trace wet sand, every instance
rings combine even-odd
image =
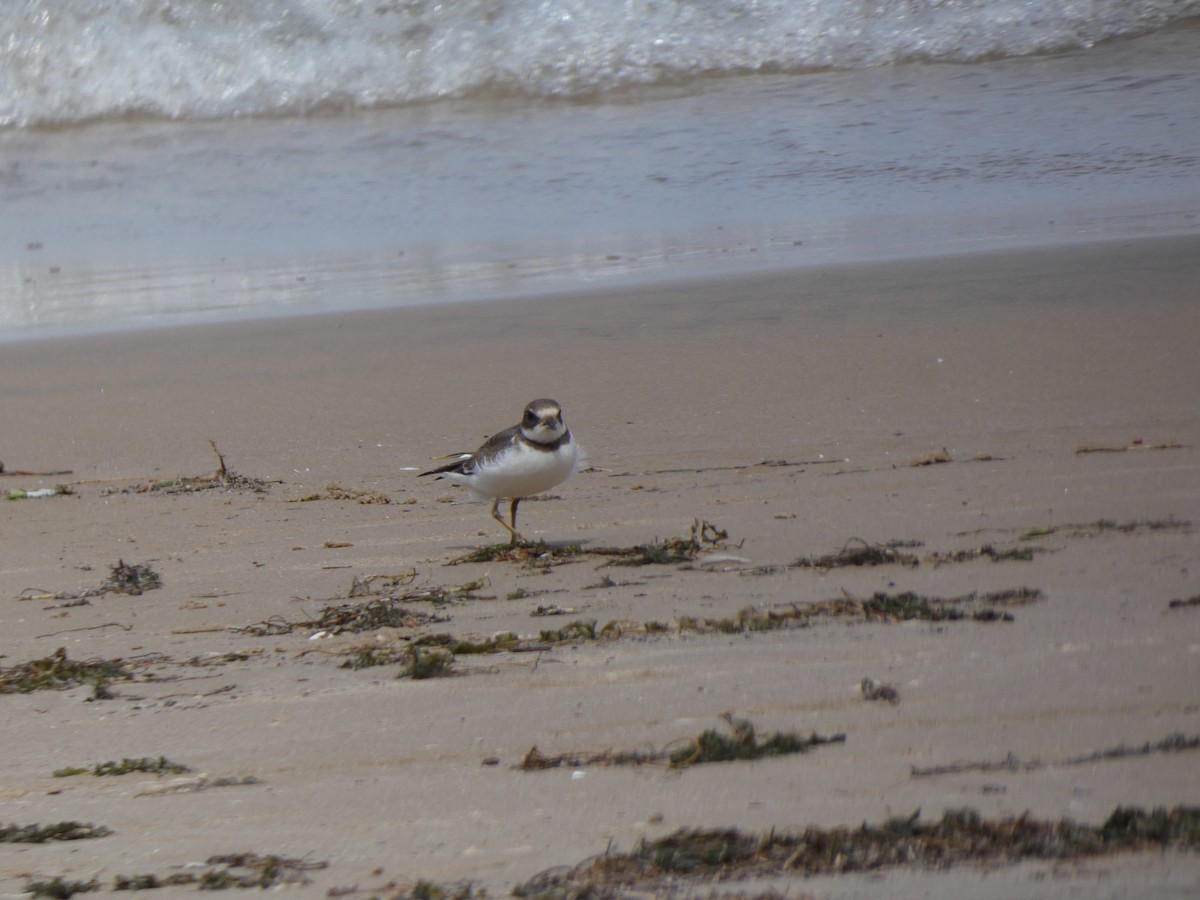
[[[69,659],[125,659],[139,674],[97,701],[89,688],[4,695],[3,823],[91,822],[114,832],[94,840],[0,845],[0,893],[18,895],[29,879],[178,873],[217,854],[252,852],[327,862],[295,896],[352,888],[387,897],[419,878],[448,883],[470,878],[496,896],[537,873],[691,826],[787,831],[971,806],[983,813],[1102,823],[1116,807],[1197,803],[1196,751],[1139,754],[1075,765],[1072,758],[1200,732],[1200,607],[1169,604],[1200,594],[1200,473],[1199,240],[1179,238],[749,276],[582,296],[277,320],[5,345],[0,357],[6,470],[72,474],[0,477],[4,491],[69,485],[71,495],[5,502],[0,563],[4,669],[66,649]],[[470,448],[517,417],[526,400],[557,397],[591,467],[520,513],[528,538],[583,546],[583,557],[551,567],[503,561],[449,566],[449,560],[504,536],[483,505],[453,486],[414,477],[433,455]],[[938,872],[906,870],[774,882],[790,896],[1192,896],[1200,882],[1197,856],[1169,853]],[[845,742],[775,759],[669,769],[661,765],[518,771],[524,753],[660,748],[717,727],[728,710],[760,730],[846,735]],[[1041,599],[1000,608],[1012,621],[889,622],[842,615],[762,633],[680,628],[681,623],[889,593],[954,598],[1025,588]],[[530,640],[578,619],[622,623],[619,637],[457,658],[455,677],[411,681],[395,665],[349,670],[340,665],[365,647],[400,649],[424,633],[478,639],[508,631]],[[311,621],[347,599],[354,578],[412,572],[406,591],[479,582],[467,600],[411,608],[446,620],[330,637],[262,625]],[[715,524],[729,539],[689,564],[613,567],[594,550],[687,535],[694,519]],[[800,569],[795,560],[835,553],[853,541],[902,544],[921,564]],[[149,482],[213,472],[212,440],[235,472],[267,482],[267,490],[138,491]],[[164,586],[137,596],[111,593],[74,606],[55,596],[97,587],[118,560],[152,565]],[[191,768],[186,775],[52,778],[61,768],[159,754]],[[1029,560],[934,562],[933,558],[983,547],[1033,549]],[[386,495],[389,504],[310,498],[334,485]],[[867,676],[896,686],[899,704],[865,702],[858,685]],[[972,768],[1013,755],[1029,767]],[[916,777],[913,770],[958,764],[962,770]]]

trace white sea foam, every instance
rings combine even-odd
[[[1050,4],[1017,0],[518,0],[227,0],[121,0],[28,0],[0,5],[0,126],[58,125],[131,116],[190,119],[299,114],[320,110],[390,107],[454,97],[604,98],[627,89],[748,73],[864,68],[912,60],[966,62],[1083,47],[1105,39],[1134,35],[1200,12],[1200,0],[1071,0]]]

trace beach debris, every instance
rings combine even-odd
[[[1111,532],[1134,534],[1149,531],[1181,531],[1187,533],[1192,529],[1192,521],[1169,517],[1164,519],[1154,520],[1130,520],[1123,522],[1105,519],[1099,519],[1089,523],[1036,526],[1021,531],[1021,539],[1033,539],[1055,535],[1071,537],[1089,537]]]
[[[395,647],[381,647],[371,646],[354,651],[352,656],[340,665],[340,668],[356,670],[394,664],[400,661],[407,647],[402,650]]]
[[[113,834],[111,830],[104,826],[96,826],[90,823],[85,824],[74,821],[66,821],[48,825],[0,825],[0,843],[45,843],[51,841],[70,841],[103,837]]]
[[[834,743],[845,743],[845,733],[826,737],[813,732],[807,738],[796,733],[775,732],[764,740],[757,740],[753,724],[728,712],[719,717],[729,726],[729,735],[710,728],[696,737],[674,741],[660,750],[655,749],[627,751],[571,752],[550,756],[545,755],[534,745],[516,767],[526,771],[568,767],[659,764],[674,768],[683,768],[704,763],[751,760],[806,752],[814,747]]]
[[[6,500],[38,499],[56,496],[70,496],[75,493],[70,485],[60,484],[52,488],[43,488],[30,490],[22,489],[15,489],[8,491],[5,495]]]
[[[858,827],[806,828],[798,832],[745,833],[735,829],[681,829],[660,839],[643,839],[628,853],[610,851],[569,868],[553,868],[512,889],[515,897],[561,896],[582,897],[613,896],[603,892],[618,888],[623,892],[650,892],[667,885],[679,891],[682,879],[700,880],[802,875],[809,876],[872,872],[902,867],[943,870],[958,865],[1011,865],[1026,860],[1065,860],[1130,852],[1159,852],[1200,848],[1200,806],[1145,809],[1119,806],[1101,826],[1091,826],[1068,819],[1040,820],[1028,815],[990,820],[971,808],[948,810],[935,822],[921,822],[918,813]]]
[[[200,883],[202,889],[213,889],[226,886],[242,888],[255,887],[262,889],[270,888],[281,884],[303,885],[311,882],[303,873],[327,868],[329,863],[325,861],[314,861],[269,854],[264,856],[254,853],[241,853],[214,856],[207,859],[206,864],[221,867],[203,876]]]
[[[312,882],[304,873],[327,868],[328,862],[292,858],[270,854],[241,853],[208,857],[204,871],[179,871],[163,876],[150,873],[114,876],[110,889],[114,891],[134,891],[193,886],[198,890],[255,889],[265,890],[279,886],[303,886]],[[66,898],[75,894],[105,890],[104,884],[95,879],[89,882],[69,881],[57,877],[48,881],[34,881],[26,885],[25,892],[37,897]]]
[[[139,596],[146,591],[162,588],[162,577],[151,568],[149,564],[126,564],[122,558],[111,570],[109,578],[101,585],[101,591],[105,593],[111,592]]]
[[[449,617],[436,613],[425,613],[407,608],[415,603],[428,603],[437,608],[476,600],[494,600],[495,596],[478,593],[487,586],[486,579],[475,579],[456,586],[439,585],[398,591],[409,586],[416,575],[415,569],[399,573],[353,577],[347,598],[372,597],[368,602],[327,604],[316,619],[293,622],[276,617],[230,630],[262,636],[288,634],[299,628],[318,632],[325,636],[388,628],[416,628],[449,621]]]
[[[347,596],[351,599],[364,596],[392,596],[400,589],[413,583],[417,576],[416,568],[410,568],[402,572],[378,574],[363,576],[353,576]]]
[[[580,544],[551,545],[539,543],[498,544],[480,548],[462,556],[451,559],[446,565],[499,561],[520,563],[529,567],[546,569],[565,562],[573,562],[588,556],[608,557],[606,565],[621,566],[665,565],[691,563],[697,560],[701,555],[723,547],[729,535],[706,520],[693,519],[689,535],[628,547],[605,547],[584,549]]]
[[[969,594],[951,598],[928,597],[911,592],[893,594],[878,592],[863,600],[844,591],[842,597],[811,603],[793,603],[769,609],[746,607],[730,618],[700,618],[685,616],[676,620],[679,631],[730,633],[740,633],[798,627],[809,627],[814,620],[823,617],[850,617],[864,621],[893,623],[913,620],[937,622],[966,620],[982,622],[1013,621],[1012,615],[999,607],[1032,603],[1045,599],[1040,590],[1023,587],[996,592]]]
[[[111,761],[86,767],[67,767],[56,770],[52,773],[53,777],[58,778],[89,774],[95,776],[118,776],[133,773],[149,773],[158,775],[169,774],[181,774],[190,771],[187,767],[170,761],[163,756],[156,757],[124,758],[119,762]]]
[[[71,897],[78,893],[85,893],[102,890],[100,883],[94,879],[90,881],[70,880],[57,876],[49,881],[33,881],[28,883],[24,889],[24,893],[30,894],[33,898],[52,898],[58,900]]]
[[[365,603],[345,604],[325,607],[318,618],[297,624],[301,628],[320,631],[329,635],[377,630],[381,628],[417,628],[449,621],[448,616],[407,609],[408,599],[390,598],[373,599]],[[450,600],[431,601],[444,603]]]
[[[174,780],[165,784],[140,791],[133,796],[138,797],[160,796],[170,794],[196,793],[215,788],[249,786],[263,784],[263,780],[254,775],[236,776],[213,776],[201,775],[194,777]]]
[[[911,467],[920,467],[953,462],[951,455],[947,449],[943,448],[941,450],[911,459],[908,465]]]
[[[575,543],[559,544],[551,544],[521,541],[514,544],[510,543],[494,544],[479,548],[461,556],[450,559],[446,564],[450,566],[470,563],[493,562],[509,562],[518,563],[529,567],[547,569],[555,565],[576,561],[584,552],[580,544]]]
[[[592,641],[596,640],[596,619],[579,619],[572,622],[558,629],[546,629],[539,632],[539,639],[548,643],[564,643]]]
[[[1168,608],[1174,609],[1178,609],[1190,607],[1200,607],[1200,594],[1198,594],[1186,599],[1173,599],[1168,602]]]
[[[801,557],[792,563],[792,567],[805,568],[828,569],[856,566],[869,566],[897,564],[911,566],[918,566],[919,562],[918,556],[901,550],[922,546],[920,541],[890,541],[885,544],[870,543],[861,538],[853,537],[848,540],[838,552],[818,557]]]
[[[1019,545],[1009,549],[1000,549],[991,544],[963,550],[945,552],[931,551],[922,558],[905,551],[923,546],[923,542],[912,540],[892,540],[882,544],[868,542],[858,537],[848,540],[841,550],[835,553],[817,557],[800,557],[790,565],[796,568],[810,568],[824,570],[856,566],[901,565],[915,568],[923,561],[936,567],[952,563],[963,563],[986,558],[994,562],[1009,561],[1030,561],[1035,554],[1048,552],[1047,548]]]
[[[357,669],[400,663],[403,667],[400,677],[424,678],[450,673],[457,655],[481,655],[506,651],[541,650],[549,649],[548,644],[519,639],[513,632],[503,631],[487,639],[475,640],[460,639],[446,633],[427,635],[414,639],[403,639],[407,642],[401,647],[370,646],[350,650],[352,657],[341,665],[342,668]]]
[[[380,666],[399,664],[401,669],[397,677],[418,680],[459,674],[455,667],[456,655],[467,655],[496,652],[516,642],[516,636],[506,632],[488,641],[478,642],[461,641],[446,634],[427,636],[403,645],[387,647],[375,646],[360,648],[354,651],[350,659],[341,664],[341,668],[355,670]]]
[[[647,581],[635,580],[618,580],[606,573],[601,575],[597,582],[583,585],[581,590],[601,590],[647,584]]]
[[[579,618],[557,629],[542,629],[534,639],[505,630],[486,638],[464,638],[445,633],[394,636],[389,647],[376,642],[367,646],[308,649],[302,653],[319,652],[348,657],[340,666],[351,670],[402,663],[406,668],[401,677],[419,677],[427,664],[444,668],[439,660],[424,660],[424,648],[436,648],[449,655],[448,665],[458,656],[551,651],[555,646],[674,634],[742,634],[779,629],[808,627],[820,617],[847,616],[870,622],[933,621],[1012,622],[1013,617],[1006,607],[1023,605],[1045,599],[1040,590],[1022,587],[1002,591],[949,598],[932,598],[910,593],[892,594],[879,592],[864,600],[846,594],[841,598],[809,604],[795,603],[769,609],[747,606],[729,618],[678,617],[673,625],[654,620],[611,619],[601,627],[595,619]],[[449,620],[445,617],[402,609],[398,598],[381,598],[365,604],[345,604],[326,608],[319,619],[292,623],[278,618],[231,630],[262,636],[287,634],[298,628],[314,629],[313,638],[385,628],[417,628]],[[533,615],[563,614],[570,611],[541,607]]]
[[[41,690],[63,690],[82,685],[92,685],[98,698],[104,698],[108,682],[118,679],[129,680],[133,674],[121,659],[105,660],[75,661],[68,658],[65,648],[58,648],[52,655],[9,667],[0,670],[0,694],[25,693]]]
[[[961,761],[950,764],[930,767],[911,767],[911,777],[918,778],[973,772],[1026,772],[1058,767],[1092,765],[1098,762],[1160,754],[1194,751],[1200,750],[1200,735],[1187,736],[1180,732],[1176,732],[1157,742],[1146,742],[1138,746],[1120,745],[1091,753],[1044,761],[1040,759],[1023,760],[1011,752],[1001,760],[983,761]]]
[[[860,690],[864,699],[868,701],[881,702],[886,702],[893,705],[899,704],[900,698],[898,689],[892,684],[881,682],[869,677],[864,677],[860,683]]]
[[[669,630],[667,626],[657,622],[639,623],[626,620],[612,620],[599,629],[595,620],[574,620],[558,629],[543,629],[536,638],[519,636],[511,631],[501,631],[487,638],[460,638],[448,633],[429,634],[414,638],[401,638],[406,644],[401,648],[375,645],[330,651],[351,657],[340,667],[356,669],[400,663],[406,666],[400,677],[422,677],[408,673],[410,669],[420,673],[428,664],[447,669],[459,656],[486,655],[504,652],[519,653],[550,651],[554,646],[616,639],[634,634],[645,635],[662,633]],[[427,650],[438,650],[448,656],[445,667],[436,660],[424,660]]]
[[[746,557],[727,553],[711,553],[697,559],[697,564],[704,569],[711,571],[743,571],[743,567],[750,564],[752,560]]]
[[[444,884],[423,879],[419,879],[410,886],[399,887],[397,892],[387,894],[388,900],[474,900],[488,897],[486,889],[476,890],[474,883],[470,881],[463,881],[450,884]],[[398,888],[393,882],[387,886],[388,891]],[[347,894],[359,894],[358,890],[348,890]],[[372,891],[373,896],[380,896],[379,891]],[[336,896],[331,892],[328,896]]]
[[[532,617],[559,616],[563,615],[578,614],[578,609],[570,607],[560,607],[556,604],[540,604],[528,614]],[[508,599],[520,599],[511,597]]]
[[[242,475],[228,468],[224,457],[214,440],[208,440],[218,460],[218,468],[209,474],[198,476],[182,476],[170,479],[151,480],[128,487],[107,489],[106,493],[152,493],[173,494],[192,493],[218,489],[247,491],[263,494],[268,492],[270,483],[264,480]]]
[[[509,648],[518,640],[511,632],[504,632],[487,641],[474,642],[459,640],[448,634],[427,635],[416,639],[402,638],[388,645],[373,644],[332,651],[347,658],[339,668],[355,670],[392,665],[401,666],[397,677],[418,680],[460,674],[455,667],[457,655],[486,654]]]
[[[59,477],[74,474],[73,470],[35,471],[6,469],[3,461],[0,461],[0,476],[13,477],[43,478],[52,477]]]
[[[1005,614],[995,615],[991,609],[969,611],[959,607],[977,602],[978,596],[974,594],[948,599],[928,597],[907,591],[894,594],[875,592],[867,600],[859,600],[847,594],[845,598],[853,607],[857,606],[864,619],[896,622],[914,620],[936,622],[969,619],[984,621],[1012,621],[1011,615]],[[1009,601],[999,599],[994,595],[987,595],[984,602],[1001,603]],[[1022,598],[1032,598],[1033,592],[1020,588]]]
[[[827,737],[813,732],[806,738],[795,732],[775,732],[762,741],[757,739],[753,724],[748,720],[736,718],[728,711],[720,717],[729,726],[730,734],[723,734],[714,729],[705,730],[699,737],[686,742],[683,746],[673,745],[674,749],[668,748],[667,757],[671,766],[676,768],[704,763],[756,759],[807,752],[812,747],[845,742],[846,735],[842,733]]]
[[[489,896],[487,888],[477,888],[473,881],[467,880],[451,883],[444,883],[420,878],[411,883],[402,883],[392,880],[381,886],[372,888],[360,888],[356,885],[330,888],[325,896],[332,898],[347,897],[368,897],[374,900],[443,900],[486,900]],[[603,900],[599,896],[592,900]]]
[[[841,459],[825,459],[823,456],[815,459],[800,461],[791,461],[783,459],[767,459],[752,463],[661,469],[639,472],[627,471],[610,473],[608,477],[619,478],[640,477],[646,475],[688,474],[704,474],[713,472],[742,471],[757,468],[777,468],[800,467],[828,463],[837,463],[848,461]],[[645,489],[642,485],[637,485],[631,488],[639,490]]]
[[[454,669],[455,658],[453,653],[442,648],[423,646],[415,644],[408,647],[404,656],[402,670],[399,677],[421,680],[447,676],[455,674]]]
[[[1041,601],[1044,597],[1039,590],[1024,587],[989,593],[974,593],[952,598],[930,598],[911,593],[887,594],[880,592],[864,600],[847,594],[840,598],[809,604],[794,603],[770,609],[747,606],[733,616],[724,618],[679,617],[673,625],[653,620],[612,619],[600,627],[595,619],[576,619],[557,629],[542,629],[536,638],[519,636],[506,630],[486,638],[463,638],[447,633],[395,637],[392,644],[305,650],[349,657],[340,667],[352,670],[400,663],[407,668],[400,677],[420,677],[427,664],[446,669],[439,660],[424,660],[424,648],[437,648],[449,656],[448,665],[458,656],[549,651],[560,645],[678,634],[742,634],[779,629],[808,627],[819,617],[847,616],[870,622],[935,621],[1012,622],[1014,616],[1005,608]],[[449,619],[399,609],[394,598],[327,608],[320,619],[298,623],[273,619],[235,630],[262,636],[291,633],[297,627],[315,628],[314,637],[392,627],[420,627]],[[555,609],[538,608],[533,615],[554,615]]]
[[[567,593],[569,589],[561,587],[559,588],[530,590],[523,587],[518,587],[506,594],[504,599],[510,601],[533,598],[542,596],[552,593]]]
[[[1095,453],[1119,453],[1143,450],[1167,450],[1184,449],[1189,446],[1173,440],[1160,443],[1148,443],[1141,439],[1136,439],[1125,445],[1107,445],[1085,444],[1077,446],[1075,450],[1076,455]]]
[[[19,595],[19,599],[26,600],[32,599],[66,601],[82,601],[112,593],[139,595],[146,591],[162,588],[161,576],[151,568],[150,564],[126,564],[122,558],[117,564],[110,566],[110,575],[99,587],[76,592],[49,592],[39,589],[27,588]]]
[[[422,612],[405,608],[406,601],[399,598],[377,598],[364,603],[353,603],[325,606],[316,619],[294,622],[276,617],[245,626],[231,627],[231,631],[250,634],[260,637],[289,634],[298,629],[314,631],[313,637],[326,637],[347,633],[357,633],[385,628],[418,628],[448,622],[450,617],[442,614]]]
[[[307,502],[325,500],[353,500],[360,504],[391,504],[391,500],[387,495],[369,488],[347,488],[339,483],[335,482],[327,485],[324,490],[311,494],[289,500],[288,502]]]
[[[283,885],[302,886],[312,882],[304,873],[328,868],[329,862],[294,858],[272,854],[236,853],[209,857],[204,864],[210,867],[200,872],[181,872],[162,877],[151,874],[129,876],[117,875],[111,889],[115,891],[154,889],[173,886],[195,885],[198,890],[247,889],[257,888],[263,890]]]
[[[925,561],[937,567],[945,564],[969,562],[980,559],[988,559],[993,562],[1014,561],[1031,561],[1036,554],[1049,552],[1047,548],[1020,545],[1007,549],[997,549],[994,545],[986,544],[979,547],[949,552],[934,552],[926,555]]]
[[[615,547],[588,549],[589,554],[611,558],[607,565],[620,566],[668,565],[693,562],[703,553],[723,548],[728,539],[728,532],[707,521],[693,518],[689,535],[628,547]]]

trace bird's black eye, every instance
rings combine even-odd
[[[531,410],[527,410],[524,417],[526,426],[536,426],[539,422],[538,416]]]

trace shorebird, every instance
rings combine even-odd
[[[494,435],[473,453],[454,454],[455,462],[419,474],[432,475],[464,483],[477,499],[492,498],[491,516],[510,533],[510,544],[514,545],[524,540],[516,529],[517,508],[522,499],[546,491],[565,480],[576,471],[579,461],[579,449],[563,419],[560,404],[553,399],[536,399],[525,407],[521,422]],[[499,506],[503,498],[511,501],[508,523],[500,513]]]

